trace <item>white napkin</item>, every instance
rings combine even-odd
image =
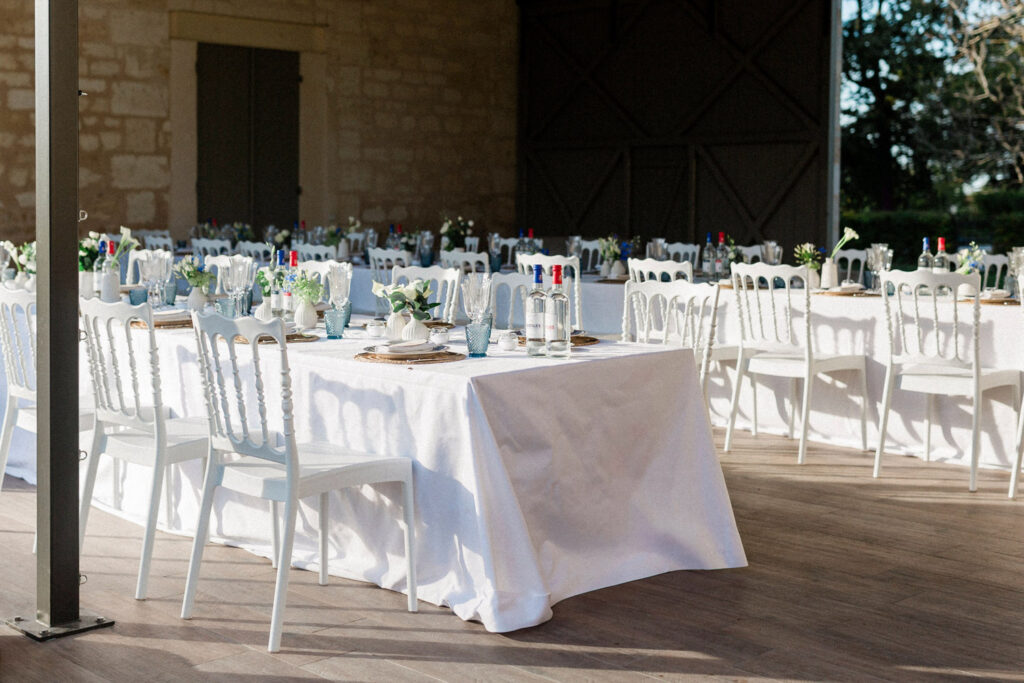
[[[993,289],[991,290],[987,290],[982,294],[982,298],[993,299],[1001,299],[1010,297],[1010,291],[1003,289]]]
[[[860,283],[852,282],[843,282],[837,289],[843,292],[855,292],[860,291],[864,289],[864,285]]]
[[[155,322],[163,322],[182,321],[190,319],[190,312],[185,309],[165,309],[153,311],[153,318]]]
[[[435,346],[432,342],[426,341],[414,340],[385,345],[379,345],[375,347],[375,352],[383,354],[408,354],[421,353],[432,350]]]

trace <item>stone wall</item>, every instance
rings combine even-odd
[[[81,100],[80,137],[80,204],[91,216],[81,229],[107,230],[123,223],[137,228],[171,228],[179,238],[187,234],[188,225],[169,225],[172,135],[169,112],[171,56],[169,12],[182,10],[325,26],[327,113],[327,195],[322,215],[301,216],[312,225],[357,216],[370,225],[397,222],[437,230],[443,209],[474,217],[482,228],[509,231],[514,220],[517,38],[517,10],[513,0],[80,0],[80,84],[89,95]],[[31,2],[0,0],[0,227],[0,238],[23,240],[34,230],[33,27]]]

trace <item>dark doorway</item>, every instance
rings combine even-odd
[[[199,43],[197,58],[197,129],[198,152],[197,193],[198,221],[216,220],[221,223],[239,221],[250,223],[260,237],[265,226],[289,227],[298,219],[299,69],[299,54],[295,52]]]

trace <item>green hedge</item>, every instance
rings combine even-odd
[[[1005,190],[1001,191],[985,192],[974,195],[973,199],[978,211],[984,215],[993,216],[1005,214],[1024,214],[1024,190]]]

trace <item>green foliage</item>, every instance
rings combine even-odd
[[[983,192],[972,196],[979,213],[990,216],[1013,213],[1024,213],[1024,190],[1003,190],[1001,191]]]
[[[318,281],[309,277],[303,272],[292,282],[291,291],[293,295],[306,302],[312,304],[316,304],[322,299],[324,292],[324,286]]]

